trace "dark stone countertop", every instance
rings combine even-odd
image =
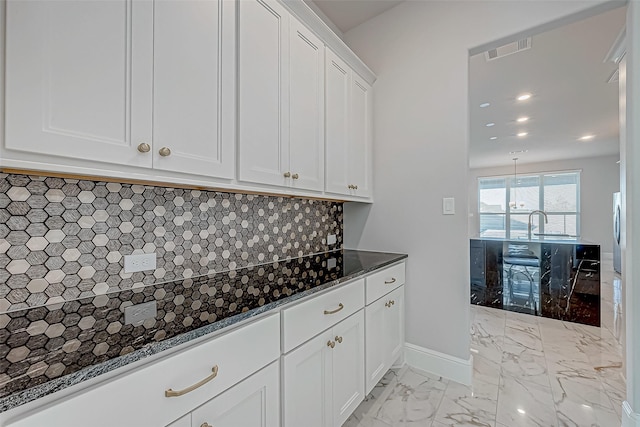
[[[540,244],[544,243],[549,244],[558,244],[581,245],[589,245],[600,246],[592,242],[576,237],[543,236],[535,236],[530,239],[526,238],[515,238],[485,237],[480,237],[478,236],[470,238],[470,240],[495,241],[502,241],[517,244],[530,244],[528,243]]]
[[[214,275],[161,284],[68,302],[52,307],[37,307],[9,313],[13,321],[27,329],[31,323],[54,318],[68,328],[57,341],[49,340],[46,349],[33,351],[27,359],[14,363],[6,359],[0,362],[0,377],[12,377],[0,385],[0,412],[3,412],[184,344],[270,311],[279,309],[288,304],[405,259],[408,255],[354,250],[339,250],[218,273]],[[155,300],[159,310],[153,325],[136,326],[124,325],[123,312],[125,306]],[[79,330],[89,317],[94,324],[92,328]],[[6,328],[0,331],[9,334],[10,330]]]

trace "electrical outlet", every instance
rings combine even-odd
[[[336,235],[334,234],[329,234],[327,237],[327,244],[330,245],[335,244],[337,240]]]
[[[124,273],[132,273],[141,271],[154,270],[156,269],[156,253],[151,253],[147,254],[126,255],[124,258]]]
[[[336,258],[329,258],[327,262],[327,268],[330,269],[336,268],[337,262]]]
[[[155,300],[148,302],[126,307],[125,307],[124,311],[125,323],[127,325],[131,324],[135,326],[138,326],[144,323],[144,321],[148,319],[155,318],[157,314],[157,304]]]

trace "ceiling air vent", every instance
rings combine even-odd
[[[531,37],[527,38],[523,39],[504,45],[497,48],[486,51],[485,54],[487,61],[493,60],[513,54],[521,51],[531,49]]]

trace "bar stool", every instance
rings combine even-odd
[[[515,245],[509,244],[507,252],[503,259],[504,267],[506,274],[506,282],[509,301],[509,305],[514,306],[527,307],[533,311],[536,316],[538,313],[534,287],[536,282],[535,275],[539,273],[540,264],[540,260],[533,252],[529,250],[527,245]],[[519,281],[528,282],[528,293],[527,300],[523,306],[514,303],[516,297],[514,289]]]

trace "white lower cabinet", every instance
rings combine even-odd
[[[182,417],[190,413],[196,422],[196,413],[208,416],[209,404],[225,395],[225,405],[219,405],[218,412],[211,410],[211,419],[242,412],[247,409],[247,416],[254,416],[256,402],[252,400],[256,393],[267,400],[262,403],[262,424],[249,424],[259,426],[277,426],[279,413],[277,382],[273,383],[272,378],[255,380],[250,376],[278,360],[280,356],[280,314],[274,314],[198,344],[172,355],[106,381],[95,387],[80,391],[73,395],[57,400],[53,406],[22,415],[20,419],[7,423],[10,427],[30,427],[57,426],[76,427],[91,425],[96,427],[133,426],[165,426],[172,422],[171,427],[181,427],[185,425]],[[244,409],[233,410],[231,414],[225,414],[235,405],[241,405]],[[229,424],[220,423],[215,426],[244,426],[248,424]],[[106,401],[113,410],[102,411]],[[266,404],[274,406],[266,413]],[[279,376],[276,368],[275,379]],[[195,425],[200,427],[204,422]],[[247,377],[247,383],[242,382]]]
[[[188,414],[173,422],[168,427],[280,427],[280,417],[279,362],[275,362],[268,366]]]
[[[366,338],[365,366],[366,370],[366,393],[370,392],[392,365],[400,356],[404,342],[404,285],[377,300],[365,308]]]
[[[283,357],[283,374],[284,427],[304,426],[309,427],[322,427],[341,426],[364,398],[364,310],[360,311],[337,324],[332,328],[312,339]]]

